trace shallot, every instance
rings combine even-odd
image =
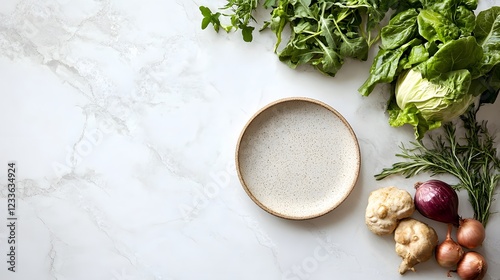
[[[471,249],[481,246],[485,238],[485,229],[482,223],[475,219],[470,218],[468,219],[461,219],[459,223],[460,224],[457,231],[457,242],[464,247]]]
[[[435,254],[436,259],[439,265],[443,267],[448,268],[455,266],[462,258],[464,254],[464,251],[460,245],[453,240],[451,236],[452,226],[451,224],[448,224],[448,231],[445,240],[440,244],[436,247]]]
[[[466,280],[481,280],[485,275],[487,271],[488,266],[486,261],[483,256],[478,253],[473,251],[470,251],[465,253],[462,259],[457,266],[457,273],[460,278]]]

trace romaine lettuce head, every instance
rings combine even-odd
[[[469,93],[469,89],[471,82],[471,76],[469,71],[464,69],[448,72],[436,78],[431,81],[422,77],[421,73],[413,69],[411,69],[399,76],[396,84],[395,93],[395,97],[388,109],[390,117],[389,121],[391,126],[401,126],[405,124],[411,124],[415,129],[415,135],[416,139],[421,139],[428,130],[434,129],[440,127],[443,122],[450,121],[463,114],[474,100],[475,97]]]

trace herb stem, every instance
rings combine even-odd
[[[476,119],[477,110],[472,106],[461,118],[463,123],[464,133],[463,137],[458,136],[452,123],[448,123],[443,126],[443,136],[433,137],[429,135],[432,148],[427,148],[420,139],[418,142],[410,142],[413,147],[408,148],[403,145],[399,146],[402,152],[395,155],[407,161],[394,163],[391,168],[384,168],[381,173],[374,176],[377,181],[392,175],[399,174],[408,178],[427,171],[432,176],[445,173],[452,175],[458,179],[460,183],[453,187],[458,190],[464,189],[468,194],[469,200],[474,212],[474,217],[486,226],[489,216],[495,190],[500,180],[500,163],[494,143],[494,137],[490,135],[485,121],[479,123]]]

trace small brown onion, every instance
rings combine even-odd
[[[462,258],[464,254],[462,247],[451,238],[452,224],[448,224],[448,230],[446,238],[443,242],[436,247],[435,256],[437,261],[439,265],[443,267],[448,268],[455,266]]]
[[[485,238],[485,229],[482,223],[475,219],[468,218],[470,219],[461,219],[459,227],[457,231],[457,242],[464,247],[471,249],[481,246]]]
[[[462,259],[458,264],[457,269],[457,273],[460,278],[466,280],[481,280],[485,275],[487,271],[488,266],[486,261],[483,256],[478,253],[473,251],[470,251],[465,253]]]

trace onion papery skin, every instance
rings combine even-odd
[[[475,219],[461,219],[460,224],[457,231],[457,242],[462,246],[469,249],[473,249],[479,246],[481,246],[485,238],[485,229],[482,223]]]
[[[456,242],[451,238],[452,225],[448,223],[448,230],[446,238],[442,243],[436,246],[435,255],[436,260],[441,267],[450,268],[456,265],[462,258],[464,254],[463,248]]]
[[[487,263],[484,257],[478,253],[474,251],[469,251],[464,254],[462,259],[457,266],[457,273],[460,278],[466,280],[479,280],[483,279],[486,274],[488,267]]]
[[[419,182],[415,184],[416,191],[415,193],[414,200],[417,211],[427,218],[443,223],[452,224],[457,227],[459,226],[460,217],[458,213],[459,200],[456,191],[448,184],[440,180],[429,180],[423,183]]]

